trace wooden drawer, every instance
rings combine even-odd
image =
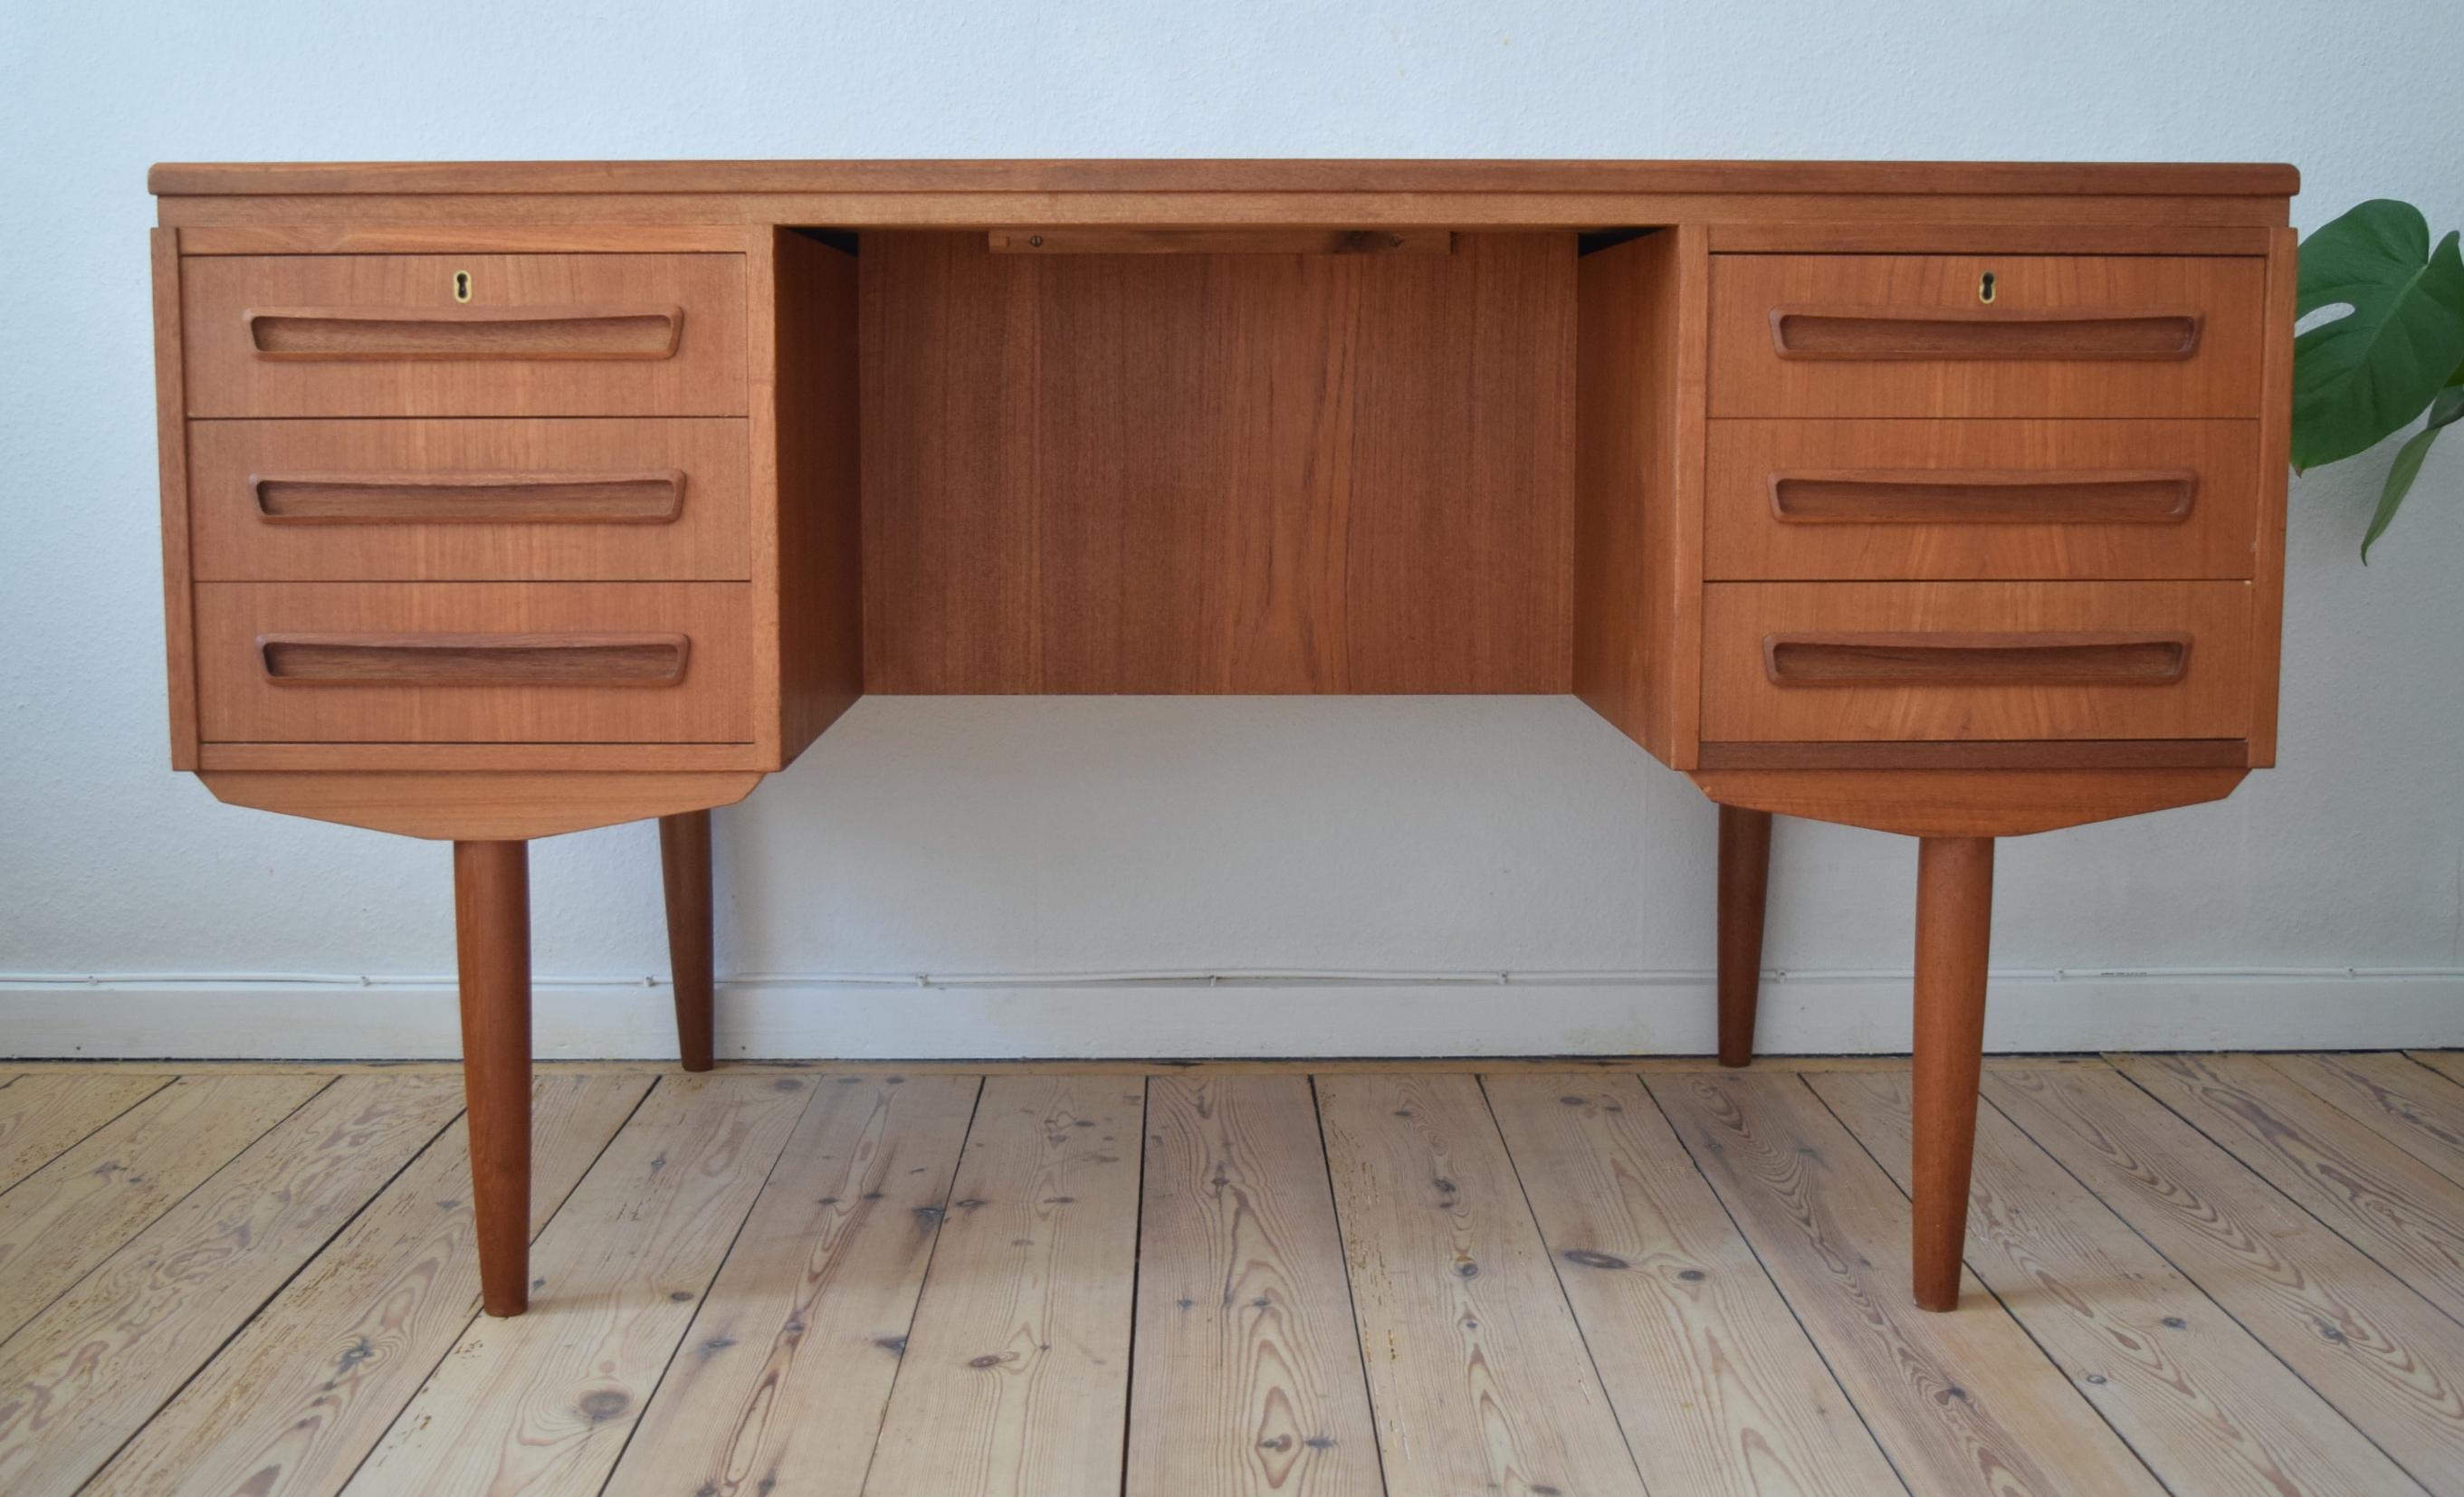
[[[1739,419],[1708,424],[1705,548],[1706,576],[1713,579],[2246,579],[2252,576],[2259,482],[2259,429],[2254,421],[1878,421]]]
[[[192,567],[198,580],[742,580],[748,578],[747,424],[739,419],[652,420],[323,420],[195,421],[188,424]]]
[[[191,256],[181,263],[187,400],[193,416],[613,415],[741,415],[746,413],[746,280],[741,254],[551,254]]]
[[[202,737],[208,742],[744,742],[752,739],[751,588],[745,583],[205,583],[196,586],[197,673]]]
[[[2151,583],[1716,583],[1705,585],[1702,730],[1705,742],[2241,738],[2249,734],[2254,680],[2250,583],[2221,581]]]
[[[1708,411],[1714,416],[2255,417],[2259,415],[2265,261],[2255,256],[2044,256],[1727,254],[1712,257]]]

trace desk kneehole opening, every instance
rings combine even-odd
[[[2187,633],[2038,632],[1964,633],[1879,631],[1847,633],[1774,633],[1764,637],[1765,674],[1777,687],[2079,687],[2172,685],[2185,679],[2191,642]]]
[[[678,687],[685,681],[690,638],[682,634],[524,633],[339,634],[273,633],[259,636],[256,642],[264,675],[277,685],[514,688]]]

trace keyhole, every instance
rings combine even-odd
[[[458,271],[453,274],[452,285],[453,297],[456,301],[467,303],[471,297],[471,276],[467,271]]]
[[[1996,277],[1994,273],[1988,271],[1981,275],[1978,292],[1980,301],[1989,304],[1994,301]]]

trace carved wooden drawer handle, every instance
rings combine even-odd
[[[2184,521],[2190,514],[2199,480],[2192,471],[2054,473],[2014,471],[1859,470],[1775,473],[1771,477],[1772,511],[1781,521],[1804,523],[2157,523]]]
[[[1767,679],[1780,687],[2163,685],[2183,679],[2190,642],[2187,634],[2080,632],[1876,632],[1772,633],[1763,641]]]
[[[283,684],[487,687],[555,687],[675,686],[683,680],[689,638],[680,634],[538,633],[437,633],[265,634],[257,642],[266,677]]]
[[[2189,359],[2196,352],[2204,319],[2196,312],[2050,311],[2033,312],[1784,307],[1771,309],[1770,319],[1775,350],[1782,359],[1884,361],[1914,360],[2149,361]]]
[[[249,481],[259,517],[267,521],[324,523],[488,522],[663,523],[678,519],[686,476],[679,471],[628,473],[566,473],[449,472],[337,474],[318,473],[252,475]]]
[[[258,357],[273,360],[374,361],[442,360],[662,360],[676,353],[684,313],[681,307],[645,308],[302,308],[245,311],[250,345]]]

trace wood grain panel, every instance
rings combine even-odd
[[[191,535],[182,300],[182,266],[179,230],[159,228],[150,233],[151,289],[160,523],[163,548],[164,612],[170,760],[175,771],[197,768],[199,741],[191,584]]]
[[[1850,1497],[1898,1489],[1900,1484],[1864,1424],[1651,1100],[1631,1077],[1496,1073],[1481,1078],[1524,1190],[1605,1387],[1650,1489],[1713,1496],[1833,1493]]]
[[[1135,1497],[1379,1497],[1385,1492],[1310,1085],[1304,1075],[1207,1078],[1158,1077],[1150,1082],[1126,1493]]]
[[[83,1490],[90,1497],[172,1497],[187,1492],[246,1493],[250,1497],[319,1497],[339,1490],[478,1310],[479,1291],[470,1201],[467,1119],[451,1126],[324,1249],[317,1266],[291,1282]],[[542,1227],[652,1084],[649,1076],[566,1073],[537,1079],[533,1089],[532,1235]]]
[[[2259,413],[2265,260],[2253,256],[1754,255],[1715,256],[1712,276],[1710,410],[1714,416],[2253,417]]]
[[[1371,257],[1361,277],[1363,318],[1346,357],[1355,365],[1356,405],[1349,416],[1357,481],[1346,503],[1344,613],[1352,692],[1568,692],[1571,688],[1571,517],[1574,469],[1575,247],[1568,235],[1521,236],[1461,235],[1454,255]],[[1275,332],[1324,343],[1326,333],[1285,324]]]
[[[2442,1493],[2464,1492],[2464,1328],[2436,1311],[2395,1276],[2231,1157],[2154,1098],[2112,1071],[2075,1068],[2057,1071],[1991,1070],[1984,1079],[1985,1098],[2007,1114],[2152,1245],[2424,1486]]]
[[[2187,583],[1712,583],[1705,587],[1704,733],[1708,739],[1749,741],[2084,738],[2235,738],[2249,727],[2250,586],[2233,581]],[[2160,648],[2170,665],[2141,677],[2062,673],[2121,664],[2120,657],[2070,661],[2052,674],[2019,657],[2044,653],[2032,646],[2100,645],[2136,650],[2132,662]],[[1829,643],[1880,666],[1810,683],[1805,671],[1789,678],[1772,659],[1773,647],[1793,640],[1806,649]],[[1931,643],[1948,657],[1936,681],[1882,669]]]
[[[456,1492],[599,1493],[813,1090],[809,1079],[782,1076],[699,1075],[663,1078],[540,1234],[532,1255],[532,1308],[518,1318],[475,1320],[342,1489],[356,1496]]]
[[[559,764],[556,768],[504,773],[475,766],[397,771],[310,764],[286,770],[207,772],[199,779],[223,803],[427,839],[464,841],[525,840],[737,804],[760,781],[760,773],[604,771],[585,764]]]
[[[1453,233],[1444,230],[1401,230],[1380,231],[1327,229],[1184,230],[1162,228],[1024,228],[991,230],[985,238],[992,253],[1018,254],[1130,253],[1368,254],[1453,253]]]
[[[459,224],[387,225],[290,221],[212,228],[182,236],[181,252],[187,254],[256,254],[541,253],[733,253],[745,248],[746,234],[741,227],[724,224],[585,224],[559,222],[476,227]]]
[[[1705,502],[1705,568],[1714,580],[2231,579],[2253,575],[2260,424],[2247,421],[1940,421],[1723,420],[1711,422]]]
[[[315,1094],[328,1079],[318,1075],[183,1077],[129,1108],[6,1194],[0,1217],[0,1342],[18,1330],[84,1275]]]
[[[1098,193],[1118,197],[1136,213],[1149,208],[1141,197],[1194,193],[1389,194],[1660,193],[1986,196],[2115,196],[2240,195],[2281,198],[2299,189],[2299,172],[2287,165],[2218,163],[1879,162],[1343,159],[928,160],[226,164],[164,163],[148,170],[148,189],[158,195],[534,194],[990,193]],[[2142,223],[2170,222],[2161,205],[2138,213]],[[1968,221],[2010,221],[2026,216],[2006,211]],[[541,222],[571,223],[571,217],[542,213]],[[1338,222],[1329,217],[1261,222]]]
[[[2235,739],[2062,740],[1805,742],[1788,743],[1722,742],[1704,745],[1700,765],[1705,770],[1853,771],[1891,769],[2015,771],[2112,769],[2128,771],[2238,768],[2246,756],[2245,742]]]
[[[188,424],[195,573],[199,581],[741,580],[748,578],[747,433],[741,420],[358,420],[201,421]]]
[[[1583,255],[1578,266],[1577,466],[1573,550],[1573,689],[1586,703],[1665,763],[1685,768],[1694,762],[1699,696],[1705,289],[1708,264],[1699,230],[1658,232]]]
[[[2118,1058],[2118,1068],[2302,1206],[2395,1271],[2426,1299],[2464,1322],[2464,1187],[2253,1056],[2138,1055]]]
[[[1979,1120],[1969,1222],[1969,1265],[2171,1491],[2269,1497],[2337,1497],[2354,1491],[2414,1493],[2421,1489],[2393,1462],[2006,1117],[1988,1107]],[[1904,1190],[1909,1184],[1909,1091],[1902,1074],[1809,1076],[1808,1083]]]
[[[210,785],[219,771],[240,783],[265,783],[264,775],[277,772],[351,770],[374,776],[451,772],[493,772],[509,777],[562,771],[607,775],[674,776],[734,771],[758,772],[762,760],[756,744],[599,743],[224,743],[209,745],[202,751],[202,779]],[[704,803],[709,805],[729,804],[739,796]],[[611,779],[595,782],[618,785],[624,782]]]
[[[451,1077],[364,1074],[337,1080],[103,1262],[0,1348],[0,1491],[33,1493],[74,1490],[97,1470],[387,1181],[451,1121],[460,1107],[460,1088]]]
[[[1729,1074],[1656,1078],[1645,1082],[1913,1492],[2159,1493],[2164,1489],[2102,1422],[2080,1417],[2084,1404],[2009,1313],[1963,1270],[1959,1310],[1936,1314],[1909,1303],[1908,1201],[1795,1076]]]
[[[202,715],[206,738],[213,741],[518,742],[743,742],[753,736],[749,586],[737,583],[205,583],[197,586]],[[647,633],[682,638],[683,674],[674,684],[352,684],[281,680],[268,670],[267,644],[287,636],[425,636],[439,646],[471,635],[531,635],[637,640]]]
[[[171,1082],[169,1074],[105,1071],[83,1075],[48,1073],[11,1075],[0,1084],[0,1192],[5,1192],[132,1107]]]
[[[851,705],[864,691],[858,277],[850,255],[781,229],[771,235],[767,341],[771,388],[765,401],[756,362],[755,417],[757,471],[769,500],[756,510],[767,542],[756,598],[756,638],[766,699],[776,679],[777,724],[759,724],[767,767],[783,767]],[[759,309],[765,299],[757,295],[757,338],[763,337]]]
[[[1320,1113],[1389,1491],[1640,1494],[1643,1486],[1565,1299],[1477,1081],[1467,1075],[1320,1075]]]
[[[2253,575],[2255,579],[2253,718],[2249,762],[2254,767],[2271,767],[2276,760],[2290,471],[2291,416],[2298,281],[2298,234],[2291,229],[2271,230],[2262,347],[2260,486]]]
[[[2148,222],[2134,224],[1983,222],[1898,224],[1839,216],[1798,223],[1713,223],[1709,240],[1714,253],[1849,253],[2197,254],[2201,255],[2263,254],[2269,250],[2270,231],[2262,226]]]
[[[1555,692],[1567,690],[1574,258],[1570,235],[1463,235],[1453,255],[992,255],[979,235],[869,234],[864,255],[866,682],[870,691],[1052,693]]]
[[[607,1488],[608,1497],[668,1497],[703,1490],[853,1497],[863,1486],[979,1092],[974,1075],[815,1078],[815,1096],[754,1207]]]
[[[1117,1491],[1122,1479],[1129,1382],[1143,1086],[1127,1078],[996,1075],[984,1083],[865,1489],[875,1494],[934,1493],[949,1497]]]
[[[746,411],[744,258],[738,254],[242,255],[187,257],[182,269],[188,413],[193,416],[495,416],[741,415]],[[468,276],[468,304],[455,298],[459,276]]]
[[[825,225],[843,231],[957,230],[981,234],[989,225],[1022,221],[1089,227],[1246,227],[1305,224],[1517,231],[1688,223],[1793,224],[1838,214],[1843,206],[1831,166],[1817,163],[1801,183],[1833,182],[1795,190],[1687,192],[1617,191],[1604,187],[1425,193],[1380,188],[1093,191],[1021,194],[1001,189],[918,190],[887,185],[835,192],[552,191],[473,194],[307,192],[275,196],[173,195],[157,203],[160,222],[174,227],[292,226],[346,219],[363,231],[448,227],[473,231],[464,248],[490,245],[482,231],[557,224],[568,230],[763,230],[775,225]],[[1985,220],[2019,226],[2281,226],[2289,221],[2289,203],[2281,193],[1956,192],[1906,171],[1897,190],[1859,194],[1854,211],[1863,221],[1884,226],[1967,226]]]
[[[1978,768],[1929,766],[1918,761],[1908,770],[1876,767],[1704,769],[1689,776],[1705,795],[1720,804],[1918,836],[2006,836],[2022,835],[2218,800],[2230,794],[2249,772],[2238,768]]]
[[[868,235],[860,260],[862,534],[865,681],[875,693],[1040,691],[1043,683],[1034,416],[1045,380],[1040,335],[1043,267],[989,255],[974,235]]]

